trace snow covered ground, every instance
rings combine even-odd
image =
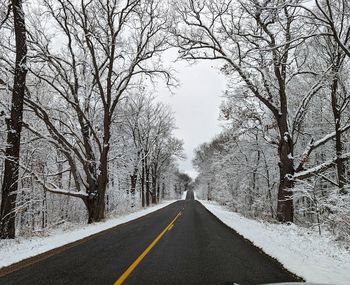
[[[164,201],[158,205],[148,208],[126,215],[110,219],[105,222],[88,225],[83,225],[77,229],[67,231],[63,231],[62,229],[53,230],[50,234],[50,236],[45,237],[17,238],[13,240],[0,240],[0,268],[7,266],[25,259],[48,251],[64,245],[84,238],[105,230],[141,217],[164,207],[176,201]]]
[[[326,234],[319,236],[317,232],[313,232],[308,229],[299,227],[295,225],[286,225],[266,223],[246,218],[219,205],[206,201],[200,201],[204,206],[224,223],[235,230],[243,236],[253,242],[256,246],[261,248],[266,253],[275,258],[284,265],[286,269],[304,278],[307,282],[350,285],[350,249],[341,248],[337,246],[330,236]]]

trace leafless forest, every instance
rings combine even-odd
[[[0,170],[1,193],[0,238],[29,235],[66,222],[83,223],[98,222],[117,211],[148,206],[168,198],[177,198],[189,187],[194,187],[199,198],[218,201],[247,216],[282,222],[294,222],[307,227],[327,228],[339,239],[350,238],[350,195],[349,190],[350,168],[350,108],[349,104],[350,22],[350,7],[347,0],[234,0],[183,0],[179,1],[145,0],[110,0],[82,1],[68,0],[11,1],[0,0]],[[221,120],[225,126],[216,139],[197,147],[193,163],[200,174],[192,184],[188,175],[178,170],[176,160],[183,158],[183,142],[172,135],[176,126],[171,108],[155,99],[152,94],[159,81],[173,89],[178,85],[174,71],[162,61],[162,53],[169,49],[177,49],[179,59],[192,63],[205,60],[217,61],[229,81],[221,107]]]

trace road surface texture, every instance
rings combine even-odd
[[[190,284],[256,284],[292,281],[301,281],[297,277],[285,270],[279,263],[263,253],[242,237],[222,223],[202,206],[199,202],[194,200],[193,192],[189,192],[186,200],[176,202],[162,209],[143,217],[125,224],[120,225],[109,231],[61,252],[18,269],[4,276],[0,276],[0,284],[36,284],[99,284]]]

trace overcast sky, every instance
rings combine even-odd
[[[219,108],[222,98],[222,94],[225,88],[226,83],[225,78],[214,66],[215,62],[203,61],[191,66],[185,62],[180,62],[172,63],[173,68],[177,70],[177,77],[180,81],[180,87],[174,90],[174,96],[164,86],[160,85],[158,89],[158,99],[170,105],[175,114],[177,129],[174,135],[184,141],[184,148],[187,159],[179,162],[180,169],[185,172],[194,177],[196,174],[191,163],[194,149],[202,143],[210,141],[214,136],[220,132],[220,122],[218,121],[219,113]],[[169,61],[175,59],[175,52],[165,54]]]

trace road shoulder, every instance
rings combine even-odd
[[[303,278],[308,282],[335,284],[349,284],[350,278],[350,252],[335,245],[331,238],[326,235],[320,236],[316,233],[304,228],[299,227],[295,225],[273,224],[249,219],[231,211],[224,207],[214,203],[206,201],[200,201],[204,206],[209,211],[226,225],[231,228],[250,241],[257,247],[264,251],[265,253],[279,261],[286,269]]]
[[[165,201],[158,205],[137,211],[133,213],[109,219],[104,222],[88,225],[84,225],[75,229],[67,231],[55,231],[52,235],[43,237],[33,237],[29,239],[19,238],[12,240],[0,240],[0,277],[19,269],[42,260],[97,237],[104,234],[118,226],[138,219],[163,208],[175,202],[175,201]]]

